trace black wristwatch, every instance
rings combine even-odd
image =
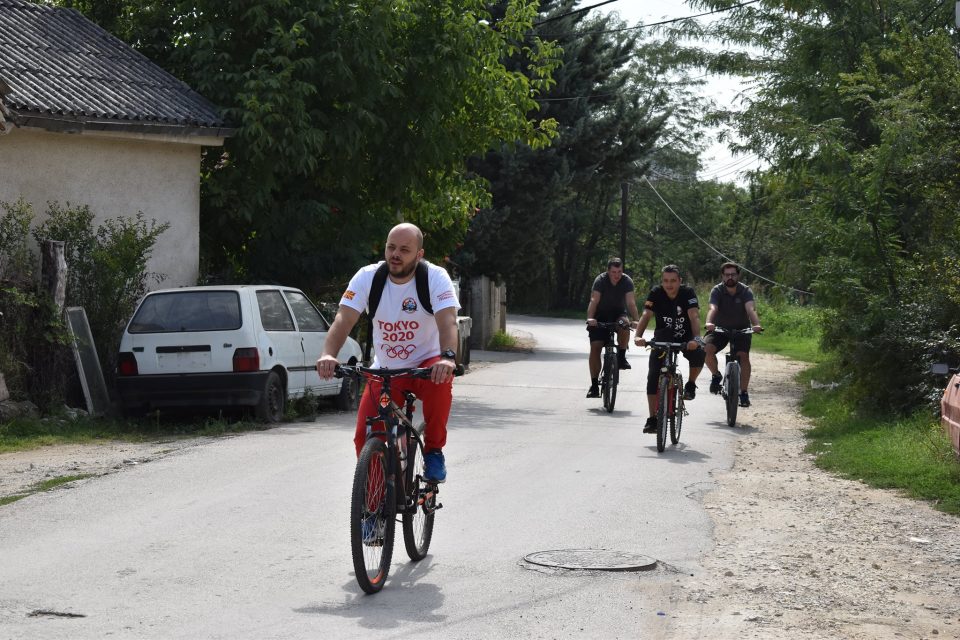
[[[440,355],[441,357],[448,358],[455,361],[456,357],[456,352],[451,349],[447,349],[442,351]]]

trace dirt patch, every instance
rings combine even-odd
[[[0,454],[0,499],[33,491],[38,484],[52,479],[70,476],[100,476],[138,465],[187,448],[209,443],[210,438],[194,438],[169,441],[141,443],[115,442],[96,444],[47,446],[27,451]]]
[[[715,546],[702,556],[703,573],[677,583],[671,616],[672,637],[749,638],[960,638],[960,520],[887,490],[874,489],[855,481],[841,479],[815,468],[812,455],[804,453],[806,421],[798,414],[799,391],[793,377],[803,366],[778,356],[752,354],[755,374],[750,387],[754,406],[741,412],[743,437],[738,441],[733,469],[717,474],[718,487],[704,496],[704,505],[715,525]]]

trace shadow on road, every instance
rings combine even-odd
[[[436,584],[424,581],[431,569],[431,555],[417,563],[407,562],[400,565],[394,564],[382,591],[374,595],[365,595],[353,578],[342,586],[348,597],[341,603],[321,603],[292,609],[297,613],[316,616],[337,616],[357,620],[359,625],[367,629],[380,630],[396,629],[408,622],[440,623],[447,620],[447,616],[433,613],[444,606],[444,597],[442,591]],[[399,549],[395,548],[395,553],[402,553],[402,542],[398,537]]]

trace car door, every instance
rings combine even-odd
[[[321,380],[315,368],[315,362],[322,355],[328,328],[327,322],[308,298],[300,290],[284,289],[284,295],[292,310],[300,333],[305,361],[305,387],[320,395],[329,395],[335,393],[339,390],[340,380],[335,378],[328,380]]]
[[[280,290],[275,288],[256,290],[256,296],[262,327],[270,343],[269,349],[273,350],[272,357],[288,371],[288,395],[295,396],[302,394],[305,387],[305,376],[304,353],[300,335],[296,328],[291,312]]]

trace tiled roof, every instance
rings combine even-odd
[[[36,126],[57,130],[90,129],[204,135],[230,135],[214,106],[200,95],[129,46],[74,10],[44,6],[23,0],[0,0],[0,115],[20,126]]]

